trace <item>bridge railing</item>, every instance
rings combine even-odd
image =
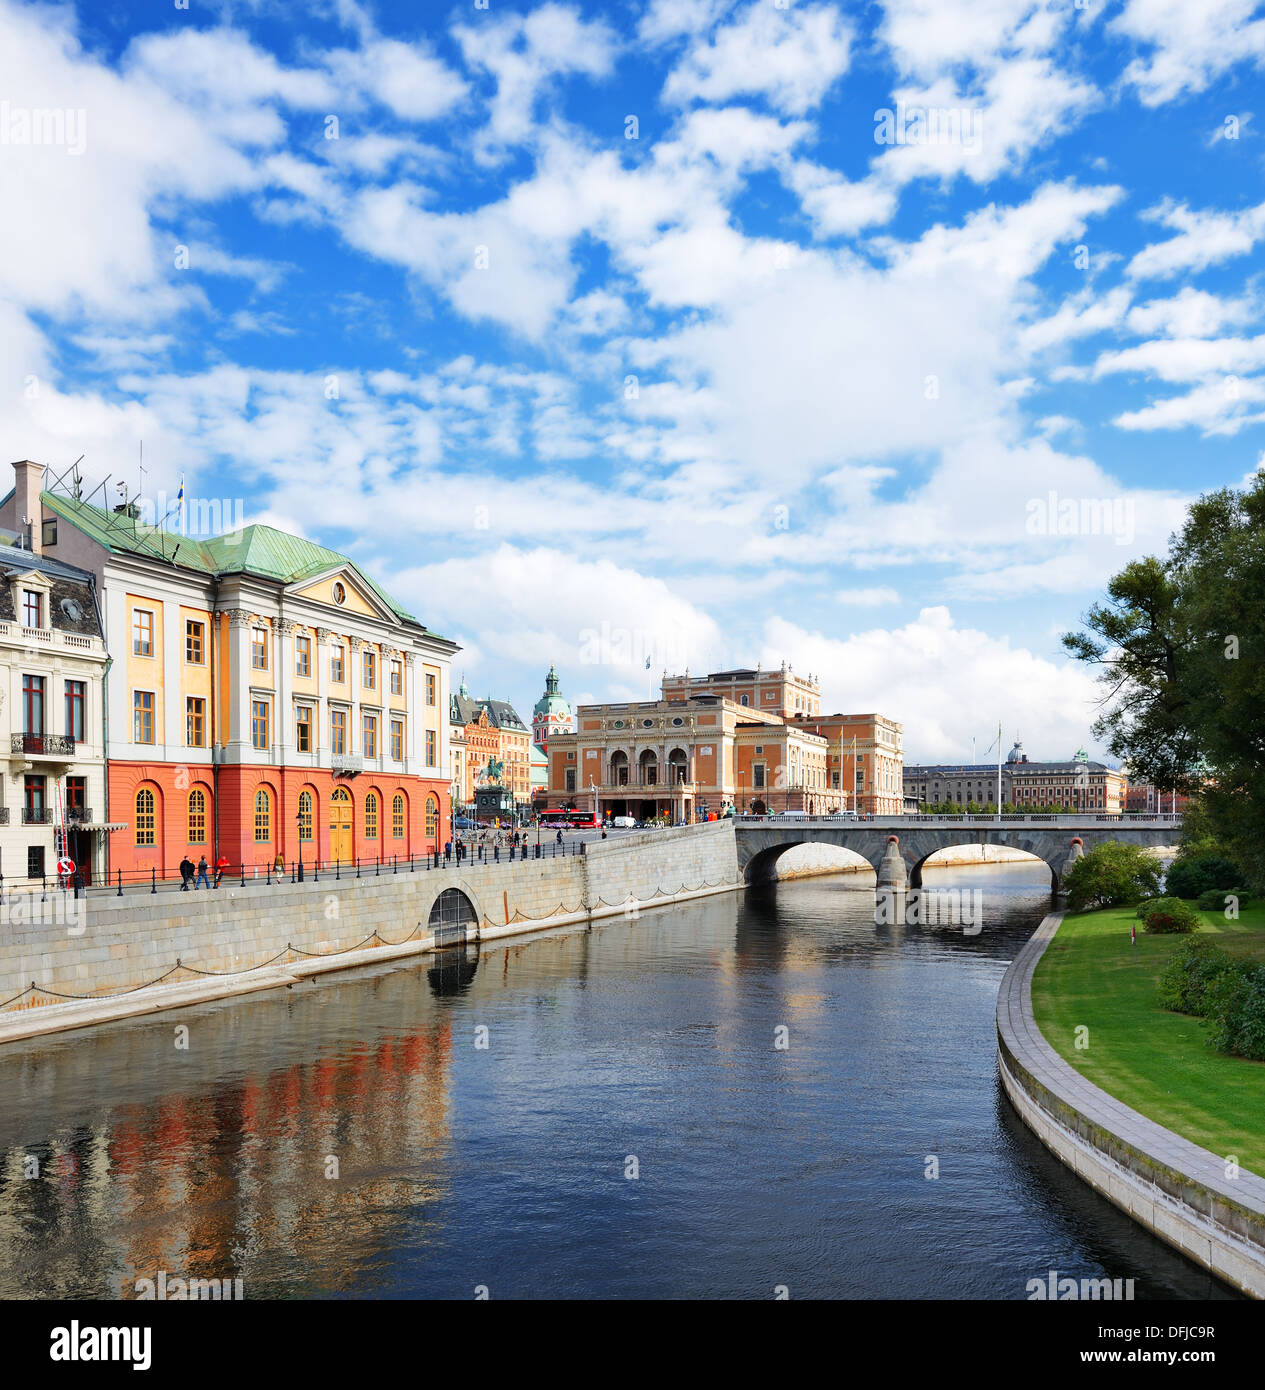
[[[1060,827],[1084,827],[1102,823],[1135,826],[1158,824],[1181,827],[1182,813],[1103,813],[1087,811],[1082,813],[992,814],[975,814],[937,815],[916,813],[877,816],[863,815],[822,815],[740,814],[734,819],[741,824],[791,826],[798,825],[897,828],[913,824],[942,825],[978,824],[982,825],[1039,824]]]

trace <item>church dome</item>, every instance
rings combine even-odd
[[[555,669],[551,666],[546,680],[545,693],[535,706],[533,711],[536,721],[547,720],[552,722],[569,721],[572,713],[569,703],[560,693],[559,682]]]
[[[1006,757],[1006,764],[1026,763],[1029,760],[1021,742],[1017,740],[1016,741]]]

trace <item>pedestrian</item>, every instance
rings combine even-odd
[[[194,885],[195,889],[205,886],[209,890],[211,885],[208,876],[208,864],[205,855],[201,855],[197,867],[197,878]]]
[[[284,859],[282,853],[278,850],[273,867],[273,872],[279,884],[283,879],[285,871]]]
[[[601,831],[601,839],[604,840],[607,838],[607,831],[604,825]]]
[[[189,891],[190,884],[193,880],[195,870],[192,862],[186,854],[179,863],[179,870],[181,878],[181,891]]]
[[[560,846],[563,842],[563,832],[560,827],[557,832],[556,841]]]
[[[452,841],[448,840],[445,844],[444,856],[446,862],[450,863],[452,856]]]
[[[229,861],[226,856],[221,856],[216,862],[215,868],[216,870],[214,882],[214,886],[217,890],[221,885],[223,875],[229,866]]]

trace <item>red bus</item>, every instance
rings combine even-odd
[[[541,826],[553,829],[559,828],[588,829],[597,828],[598,824],[591,810],[584,810],[561,808],[548,808],[540,810],[539,815]]]

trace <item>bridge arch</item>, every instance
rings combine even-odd
[[[935,861],[938,855],[959,854],[968,849],[979,849],[981,862],[985,862],[984,850],[989,847],[987,842],[968,840],[958,844],[941,844],[921,854],[920,858],[906,858],[910,887],[923,887],[923,869],[942,867]],[[1060,873],[1050,859],[1056,857],[1060,863],[1064,856],[1050,856],[1048,848],[1045,853],[1037,849],[1015,844],[991,846],[1018,851],[1026,857],[1021,860],[995,860],[991,863],[1013,863],[1023,865],[1041,863],[1050,871],[1053,890],[1058,891]],[[943,867],[950,868],[959,866],[943,861]]]
[[[749,884],[776,882],[779,876],[779,863],[788,852],[807,846],[833,851],[838,856],[837,869],[858,868],[864,865],[877,874],[877,866],[874,861],[848,846],[835,844],[816,838],[789,838],[766,846],[753,853],[744,866],[744,879]]]

